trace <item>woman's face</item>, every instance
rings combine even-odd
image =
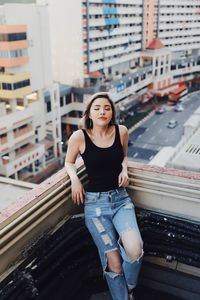
[[[90,111],[89,118],[92,119],[94,125],[95,124],[101,126],[103,126],[108,125],[111,119],[113,114],[111,105],[107,98],[98,98],[94,100],[91,106]]]

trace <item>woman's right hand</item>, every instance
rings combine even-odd
[[[79,205],[84,203],[85,193],[85,191],[81,182],[78,177],[77,179],[75,179],[71,180],[72,197],[72,201],[75,202],[73,203]]]

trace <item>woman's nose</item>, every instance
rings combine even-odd
[[[105,111],[103,107],[100,111],[100,114],[105,114]]]

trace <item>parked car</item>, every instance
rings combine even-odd
[[[167,125],[168,128],[174,128],[178,125],[178,121],[174,120],[170,120]]]
[[[184,107],[180,104],[177,104],[174,109],[176,112],[180,112],[184,111]]]
[[[157,114],[161,114],[165,112],[166,110],[164,106],[161,106],[159,107],[155,110],[156,115]]]

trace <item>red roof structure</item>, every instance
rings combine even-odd
[[[178,94],[185,90],[186,88],[187,90],[187,85],[183,82],[178,85],[180,86],[171,91],[170,92],[174,94]]]
[[[102,73],[98,71],[94,71],[89,73],[89,77],[94,78],[98,78],[102,76]]]
[[[160,49],[165,47],[163,43],[161,42],[159,38],[154,38],[150,44],[147,48],[148,49]]]

